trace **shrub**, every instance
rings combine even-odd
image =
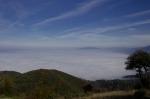
[[[136,91],[134,94],[135,99],[141,99],[145,97],[146,95],[146,91],[144,90],[138,90],[140,91]]]
[[[85,92],[89,91],[92,91],[93,90],[93,86],[91,84],[87,84],[82,87],[82,88]]]

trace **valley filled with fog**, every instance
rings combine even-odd
[[[56,69],[67,73],[81,78],[89,80],[106,79],[116,79],[121,78],[126,75],[134,74],[133,72],[127,71],[124,69],[125,67],[124,63],[128,54],[114,52],[108,51],[104,51],[93,49],[89,50],[85,49],[77,49],[73,48],[69,49],[65,48],[66,49],[59,49],[54,48],[50,49],[36,49],[14,50],[6,52],[2,52],[0,56],[0,70],[2,71],[6,70],[17,71],[22,73],[33,70],[38,69]]]

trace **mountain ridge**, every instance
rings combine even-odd
[[[110,51],[115,52],[128,53],[132,53],[137,50],[143,50],[149,52],[150,52],[150,45],[142,47],[132,47],[132,48],[130,47],[126,48],[128,47],[110,47],[106,48],[96,47],[89,47],[91,46],[85,47],[81,47],[77,49],[79,50],[90,50],[103,51]]]

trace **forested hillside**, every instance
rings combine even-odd
[[[62,97],[60,96],[67,97],[72,97],[79,96],[84,94],[84,91],[83,86],[85,86],[88,82],[85,80],[83,80],[65,73],[55,70],[50,70],[41,69],[37,70],[34,70],[23,74],[15,72],[10,71],[5,71],[1,72],[1,76],[2,76],[3,74],[3,78],[1,77],[0,84],[1,84],[0,87],[3,86],[5,87],[4,90],[1,94],[12,95],[24,95],[29,98],[46,97]],[[9,87],[9,91],[8,89],[6,87]],[[4,81],[4,85],[2,84]]]

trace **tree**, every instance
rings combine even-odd
[[[87,84],[82,87],[82,88],[85,92],[88,91],[92,91],[93,90],[93,86],[91,84]]]
[[[10,77],[4,75],[0,75],[1,76],[0,81],[0,96],[1,94],[10,95],[14,94],[14,84]]]
[[[136,70],[136,71],[141,78],[142,74],[145,74],[146,75],[149,70],[150,72],[150,53],[140,50],[137,50],[137,51],[133,53],[127,57],[127,61],[125,63],[126,67],[124,68],[127,70]]]
[[[30,96],[25,97],[28,99],[53,99],[53,94],[50,88],[48,86],[47,87],[43,81],[39,81],[41,82],[38,82],[34,89],[32,91],[29,95]]]

